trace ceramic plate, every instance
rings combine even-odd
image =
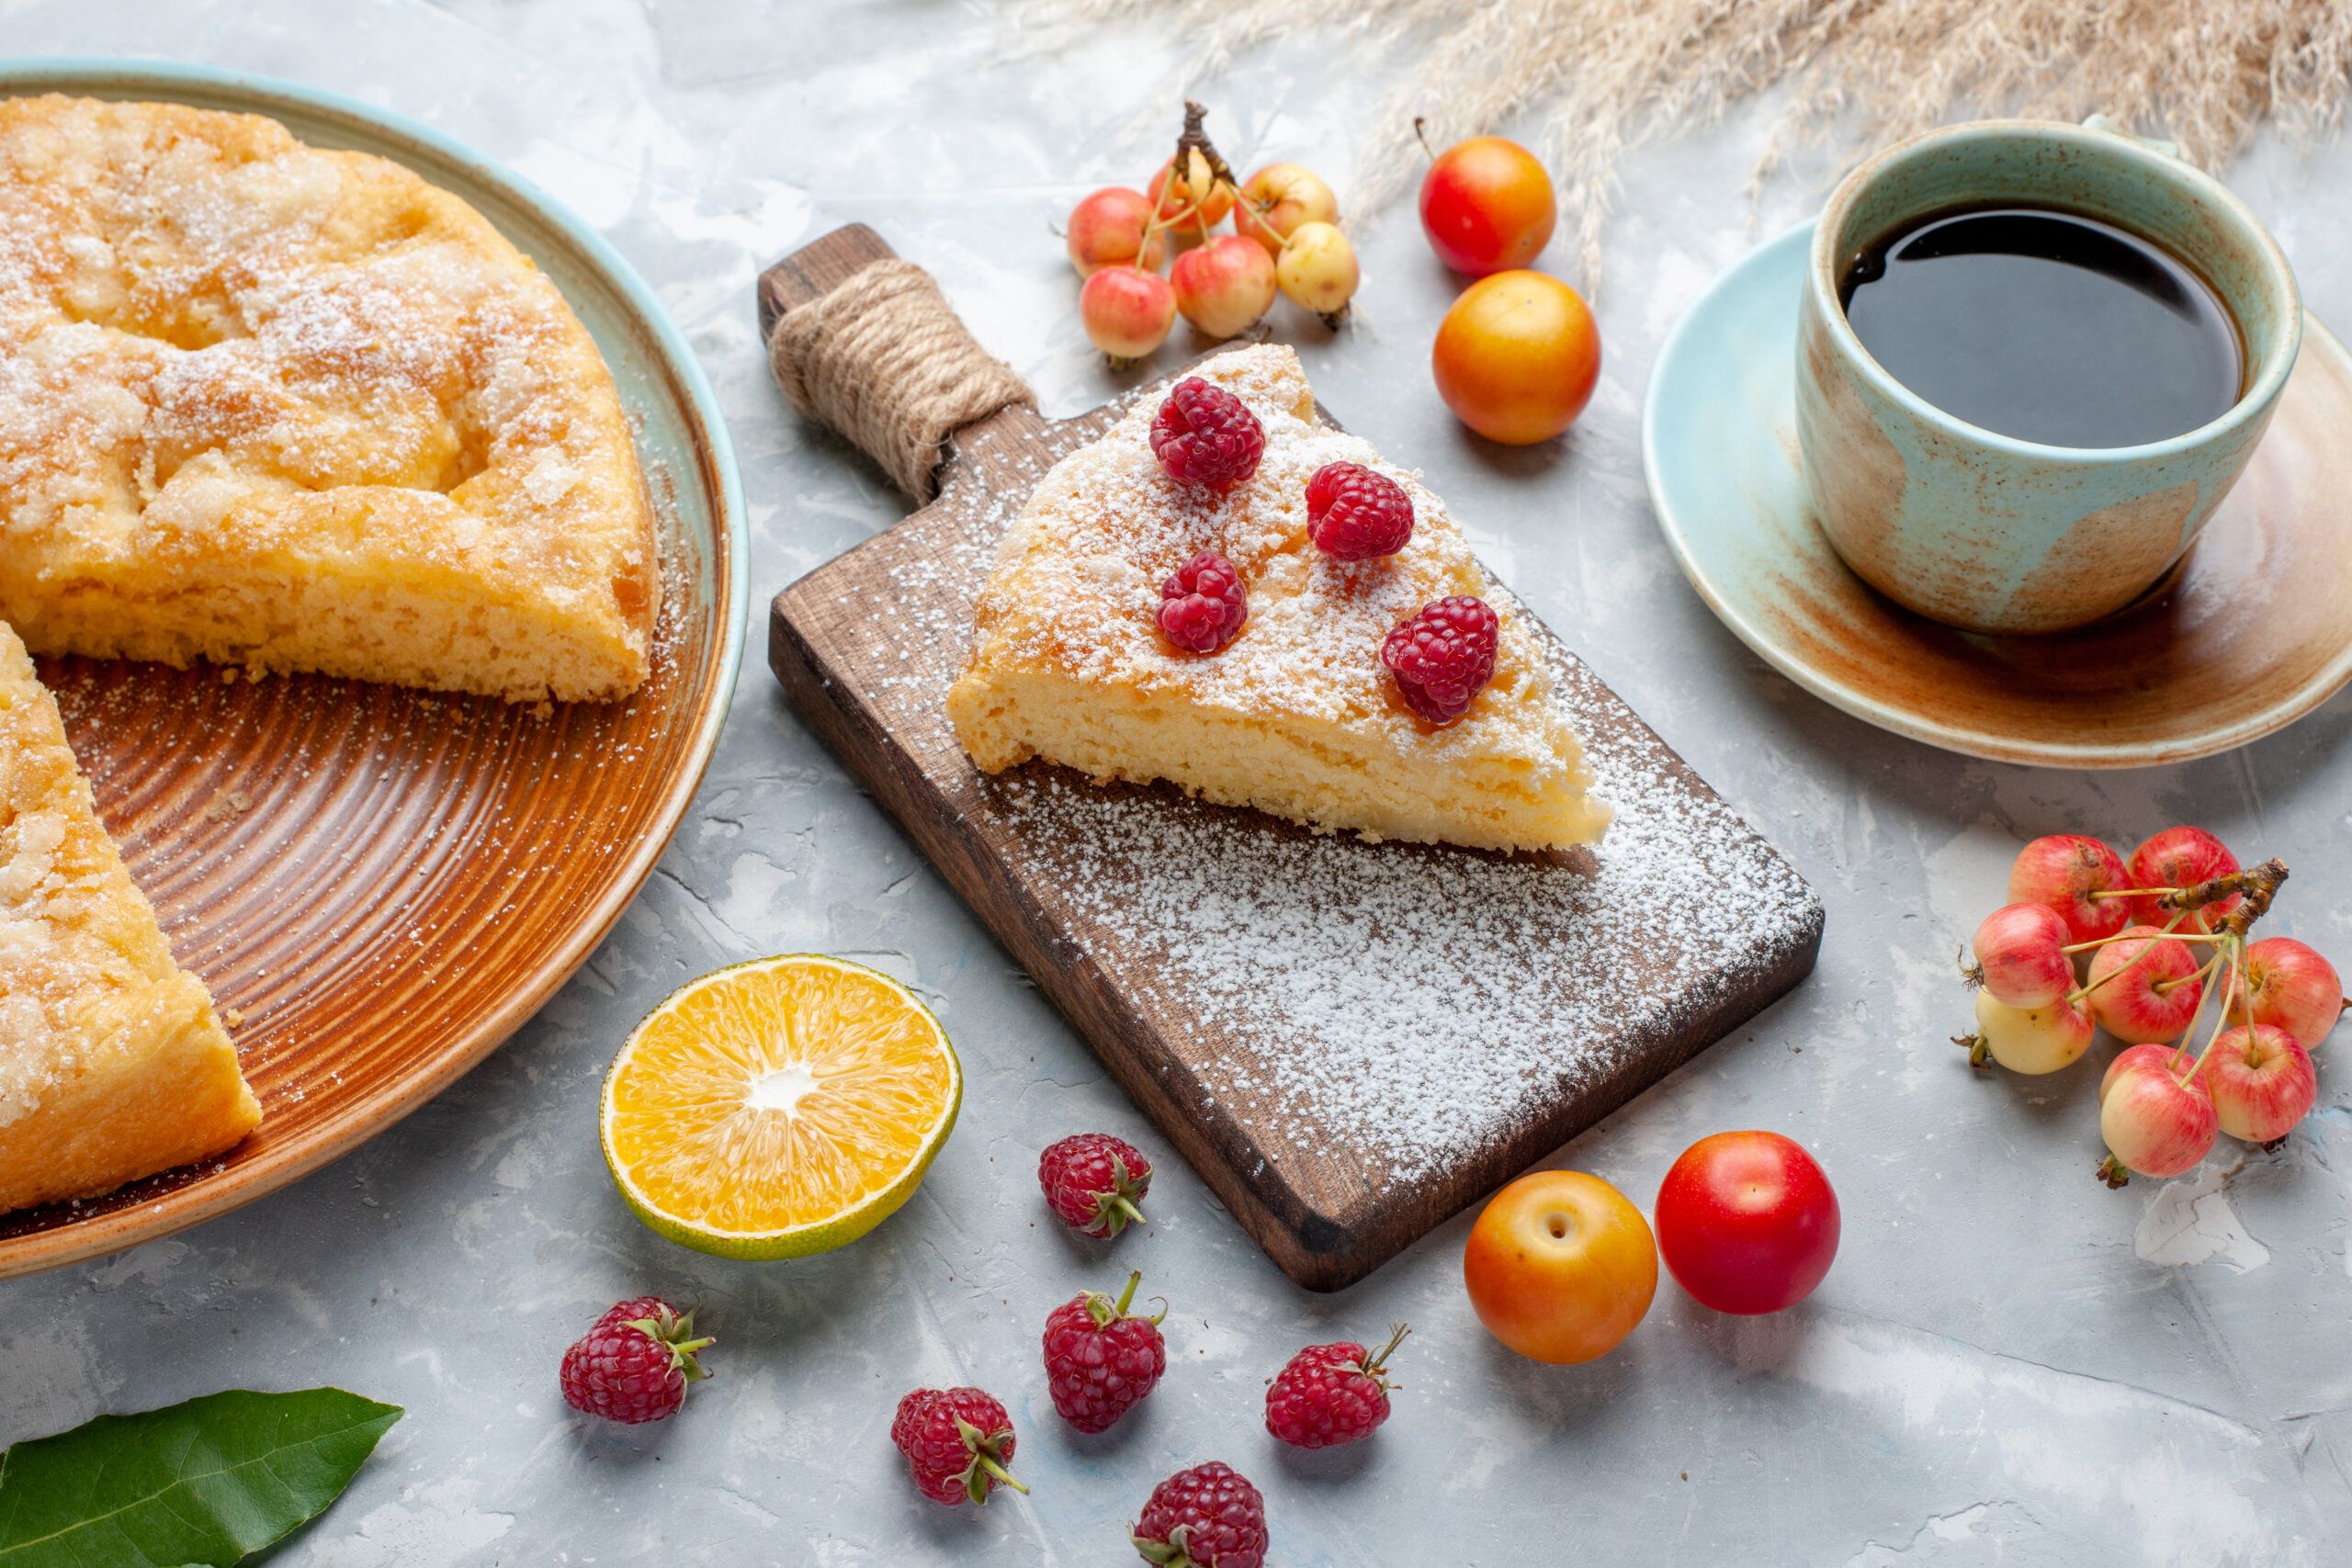
[[[1951,750],[1998,761],[2065,767],[2127,767],[2180,761],[2238,747],[2310,713],[2352,674],[2352,358],[2334,335],[2308,316],[2301,360],[2249,467],[2182,566],[2134,607],[2096,626],[2057,636],[2005,637],[1962,632],[1909,613],[1876,593],[1843,566],[1811,516],[1796,455],[1793,371],[1799,294],[1812,231],[1809,222],[1760,248],[1719,279],[1669,335],[1654,371],[1645,408],[1643,457],[1658,522],[1685,574],[1715,614],[1751,649],[1804,689],[1875,725]]]
[[[182,960],[212,987],[266,1113],[261,1128],[225,1157],[144,1180],[103,1199],[0,1216],[0,1278],[57,1265],[165,1235],[277,1190],[367,1141],[455,1080],[526,1021],[589,954],[650,873],[687,807],[716,742],[741,656],[746,605],[744,518],[731,451],[715,400],[692,355],[642,281],[604,241],[543,194],[425,128],[313,89],[214,71],[117,61],[0,62],[0,95],[53,91],[268,114],[313,144],[358,149],[395,159],[479,208],[557,284],[598,342],[631,420],[662,533],[665,594],[652,680],[630,703],[534,709],[312,677],[224,683],[220,671],[65,659],[40,661],[99,806]]]

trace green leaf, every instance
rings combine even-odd
[[[0,1454],[0,1568],[228,1568],[278,1540],[330,1505],[403,1411],[337,1389],[319,1388],[283,1393],[228,1391],[139,1415],[100,1416],[70,1432],[18,1443]]]

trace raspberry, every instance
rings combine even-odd
[[[999,1483],[1025,1493],[1027,1489],[1006,1470],[1015,1452],[1016,1439],[1003,1405],[978,1388],[960,1387],[944,1390],[917,1389],[902,1397],[890,1429],[893,1443],[907,1459],[913,1480],[924,1497],[952,1506],[967,1500],[980,1506]]]
[[[1395,554],[1411,538],[1415,519],[1412,502],[1401,485],[1385,475],[1355,463],[1335,462],[1319,468],[1309,479],[1306,491],[1309,517],[1307,534],[1319,549],[1337,559],[1353,561]]]
[[[1169,474],[1179,482],[1223,491],[1247,479],[1257,470],[1264,447],[1264,434],[1258,419],[1237,396],[1195,376],[1179,382],[1155,413],[1149,438],[1153,452]]]
[[[1350,1443],[1370,1436],[1390,1415],[1389,1393],[1393,1386],[1385,1374],[1385,1363],[1410,1330],[1402,1322],[1393,1326],[1391,1338],[1376,1355],[1367,1355],[1365,1346],[1349,1341],[1302,1348],[1269,1383],[1265,1423],[1270,1433],[1284,1443],[1308,1450]]]
[[[1153,1491],[1130,1537],[1145,1559],[1161,1568],[1263,1568],[1269,1538],[1262,1495],[1251,1483],[1221,1461],[1211,1461],[1170,1476]]]
[[[1248,616],[1246,589],[1237,570],[1222,555],[1206,550],[1192,558],[1163,584],[1158,621],[1164,634],[1178,647],[1197,653],[1214,653],[1238,635]]]
[[[1430,604],[1389,632],[1381,649],[1381,660],[1393,674],[1404,701],[1418,716],[1433,724],[1444,725],[1461,716],[1493,674],[1498,646],[1499,617],[1485,602],[1472,596],[1451,596]]]
[[[657,1318],[661,1313],[673,1311],[662,1298],[650,1295],[616,1303],[598,1319],[593,1327],[603,1328],[617,1323],[642,1318]]]
[[[1102,1433],[1151,1392],[1166,1370],[1166,1348],[1158,1325],[1166,1313],[1148,1318],[1127,1314],[1141,1276],[1134,1271],[1115,1302],[1102,1292],[1084,1292],[1049,1313],[1042,1340],[1051,1398],[1057,1413],[1083,1434]]]
[[[634,1424],[665,1419],[681,1408],[688,1383],[707,1376],[695,1354],[714,1342],[710,1337],[694,1337],[692,1314],[680,1314],[658,1297],[645,1297],[616,1304],[567,1350],[560,1363],[560,1381],[567,1403],[582,1413],[622,1423]]]
[[[1117,1235],[1129,1223],[1143,1220],[1138,1205],[1148,1191],[1152,1168],[1148,1160],[1132,1145],[1105,1134],[1082,1134],[1065,1138],[1042,1152],[1037,1175],[1051,1210],[1067,1224],[1088,1235],[1106,1238]]]

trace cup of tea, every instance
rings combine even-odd
[[[2302,315],[2295,278],[2275,239],[2226,187],[2163,148],[2094,123],[1991,120],[1933,130],[1879,152],[1838,186],[1815,232],[1800,312],[1796,419],[1803,465],[1817,521],[1843,560],[1881,592],[1926,616],[1973,631],[2041,634],[2086,625],[2131,605],[2167,574],[2210,520],[2262,434],[2300,351]]]

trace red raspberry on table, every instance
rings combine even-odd
[[[1433,724],[1444,725],[1461,716],[1493,674],[1498,649],[1499,619],[1490,606],[1474,596],[1451,596],[1431,603],[1390,631],[1380,650],[1383,662],[1393,674],[1404,701],[1418,716]]]
[[[1361,1343],[1342,1342],[1302,1348],[1268,1384],[1266,1423],[1269,1432],[1286,1444],[1310,1450],[1352,1442],[1367,1437],[1389,1416],[1391,1384],[1384,1366],[1409,1331],[1408,1325],[1395,1324],[1390,1340],[1374,1356]]]
[[[1040,1183],[1051,1209],[1065,1224],[1088,1235],[1102,1238],[1114,1237],[1130,1223],[1144,1219],[1138,1206],[1148,1191],[1152,1169],[1149,1161],[1131,1144],[1105,1134],[1080,1134],[1062,1139],[1041,1153],[1038,1173]]]
[[[1053,1310],[1046,1321],[1042,1344],[1051,1398],[1057,1412],[1081,1433],[1102,1433],[1153,1391],[1166,1369],[1166,1348],[1159,1325],[1166,1312],[1149,1318],[1128,1314],[1141,1275],[1134,1271],[1115,1303],[1105,1293],[1086,1292]]]
[[[616,1323],[641,1318],[653,1318],[665,1312],[674,1313],[662,1298],[650,1295],[617,1303],[599,1317],[592,1328],[603,1328]]]
[[[913,1480],[924,1497],[950,1506],[967,1501],[983,1506],[994,1486],[1001,1483],[1025,1494],[1027,1490],[1008,1471],[1017,1442],[1008,1416],[1001,1403],[978,1388],[959,1387],[944,1390],[917,1389],[905,1395],[898,1406],[891,1430],[892,1441],[908,1461]]]
[[[1173,1474],[1154,1489],[1132,1533],[1131,1540],[1144,1558],[1160,1568],[1263,1568],[1269,1538],[1262,1495],[1251,1483],[1221,1461],[1211,1461]]]
[[[634,1424],[664,1419],[681,1408],[688,1382],[707,1377],[695,1354],[714,1342],[709,1337],[694,1337],[692,1314],[680,1314],[661,1298],[649,1296],[616,1304],[567,1350],[560,1363],[560,1379],[566,1403],[582,1413],[622,1423]]]
[[[1238,636],[1248,617],[1246,589],[1236,569],[1220,554],[1206,550],[1192,558],[1163,584],[1158,619],[1164,635],[1178,647],[1197,653],[1213,653]]]
[[[1192,376],[1178,383],[1156,412],[1148,437],[1153,452],[1167,472],[1179,482],[1223,491],[1248,479],[1256,471],[1264,449],[1264,434],[1260,422],[1238,396],[1200,378]]]
[[[1391,555],[1401,549],[1412,536],[1415,519],[1411,500],[1401,485],[1385,474],[1353,462],[1336,462],[1320,467],[1307,482],[1308,535],[1317,547],[1333,558],[1352,561]]]

